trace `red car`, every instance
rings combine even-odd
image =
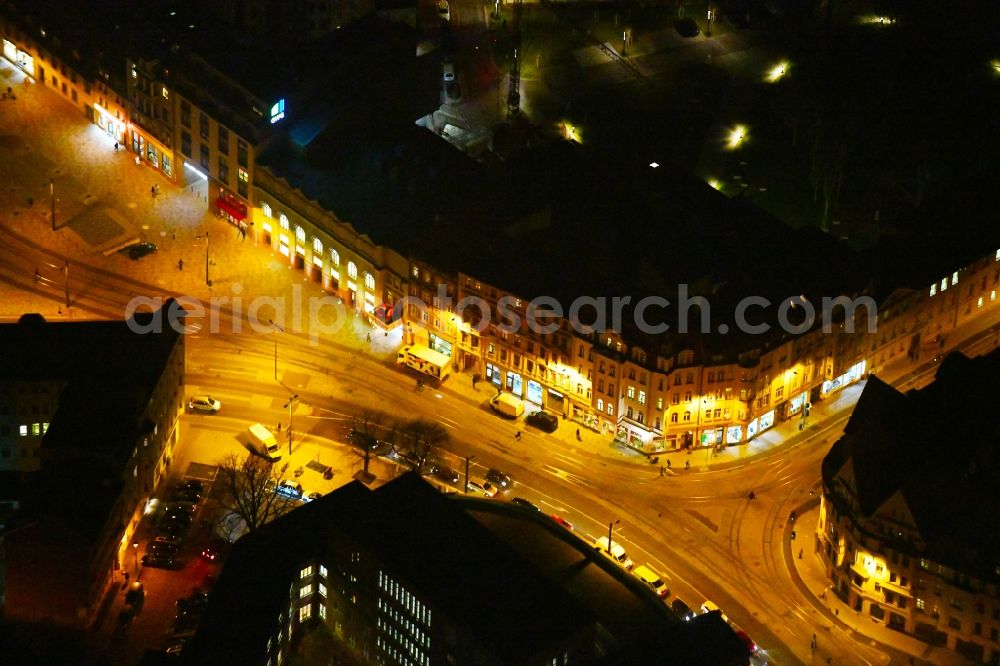
[[[555,514],[552,514],[551,517],[555,522],[568,530],[573,531],[574,527],[572,523]]]

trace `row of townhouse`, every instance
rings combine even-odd
[[[95,122],[111,127],[111,118],[123,119],[119,139],[143,161],[177,183],[204,177],[207,201],[217,213],[248,233],[256,244],[266,246],[378,325],[393,327],[403,318],[408,341],[419,341],[452,356],[456,369],[472,372],[528,402],[649,453],[689,446],[723,446],[745,443],[784,419],[807,416],[810,404],[904,357],[914,358],[944,344],[950,331],[996,308],[1000,266],[992,255],[942,277],[925,290],[897,290],[880,306],[875,332],[867,333],[867,308],[856,310],[855,333],[840,326],[796,336],[763,336],[736,355],[700,354],[691,348],[663,354],[660,342],[626,340],[617,330],[580,335],[563,319],[552,332],[537,333],[524,326],[513,332],[498,319],[483,325],[474,310],[456,313],[453,304],[470,295],[484,300],[495,314],[504,295],[524,317],[527,302],[471,275],[450,273],[377,244],[256,159],[280,133],[286,99],[264,99],[194,54],[174,46],[154,59],[129,58],[125,76],[131,113],[119,108],[113,117],[100,111],[111,105],[108,87],[80,81],[85,88],[101,95],[103,105],[91,99],[82,102]],[[25,63],[26,33],[5,33],[22,39],[12,61]],[[422,301],[403,308],[396,305],[403,295]],[[29,57],[41,59],[37,45]],[[439,284],[448,302],[439,301]]]

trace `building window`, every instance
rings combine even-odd
[[[673,423],[677,423],[678,421],[678,414],[675,412],[670,415],[670,422]]]
[[[279,214],[279,219],[280,227],[285,230],[290,230],[290,225],[289,220],[285,214]]]
[[[220,126],[218,129],[218,150],[223,154],[228,156],[229,150],[229,134],[226,128]]]
[[[262,209],[263,215],[268,218],[272,218],[272,210],[269,204],[263,202]]]
[[[683,416],[683,420],[686,422],[691,420],[691,412],[689,411],[685,411]]]
[[[312,584],[303,585],[300,589],[300,598],[303,598],[312,594],[313,588]]]
[[[182,131],[181,142],[182,143],[181,148],[183,154],[188,158],[192,158],[192,144],[191,137],[190,133],[186,131]]]
[[[338,266],[340,259],[338,251],[334,249],[331,249],[331,255],[330,257],[332,265]]]
[[[301,226],[297,226],[295,232],[296,242],[299,244],[304,244],[305,242],[306,235],[304,230]]]
[[[349,277],[353,279],[357,279],[357,268],[354,262],[349,262],[347,266],[347,272]]]
[[[242,168],[238,168],[238,193],[244,198],[248,196],[248,172]]]
[[[364,275],[364,281],[366,289],[371,290],[375,290],[375,280],[374,276],[370,273],[366,272]]]
[[[607,413],[610,417],[614,415],[614,411],[613,404],[609,401],[607,405]]]
[[[303,622],[307,620],[311,617],[311,605],[307,604],[299,609],[299,623]]]
[[[27,424],[22,424],[19,428],[19,432],[21,437],[29,435],[28,434],[28,428]]]
[[[326,566],[324,565],[320,565],[319,568],[319,574],[324,577],[328,576],[328,571]]]
[[[634,399],[635,397],[635,387],[630,385],[627,389],[627,395],[629,399]]]
[[[318,593],[323,596],[325,597],[327,593],[327,588],[325,584],[323,583],[318,583]]]
[[[220,156],[218,159],[218,177],[220,182],[227,185],[229,184],[228,175],[228,163],[225,157]]]
[[[597,410],[601,412],[603,412],[604,408],[604,403],[603,399],[598,399],[597,402]]]
[[[644,405],[646,402],[646,395],[645,391],[640,390],[638,394],[638,400],[639,404]]]
[[[208,172],[210,168],[210,150],[207,144],[202,143],[200,146],[200,163],[203,169]]]
[[[201,138],[207,140],[209,137],[209,120],[207,114],[201,112],[199,119],[199,126],[200,134]]]
[[[240,140],[238,143],[238,164],[242,167],[248,167],[248,145],[244,141]]]
[[[300,579],[305,579],[313,574],[313,568],[310,564],[310,566],[305,567],[300,570]]]
[[[323,245],[321,240],[317,238],[314,238],[313,245],[313,252],[318,255],[321,255],[323,251]]]
[[[321,603],[320,603],[318,607],[319,611],[319,617],[324,620],[325,620],[327,615],[326,610],[325,604]]]
[[[185,127],[190,128],[191,124],[191,108],[190,104],[186,101],[181,101],[181,122]]]

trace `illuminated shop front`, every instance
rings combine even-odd
[[[804,405],[808,404],[808,391],[805,391],[792,397],[788,404],[787,414],[790,416],[798,413],[802,410]]]
[[[771,410],[758,418],[751,420],[747,427],[747,439],[748,441],[757,435],[762,433],[774,425],[775,410]]]
[[[428,347],[433,350],[444,354],[450,356],[452,355],[452,343],[433,333],[429,332],[428,335],[429,338],[428,343]]]
[[[708,429],[701,432],[700,442],[702,447],[721,447],[723,444],[723,438],[724,428],[717,428],[715,429]]]
[[[18,48],[10,41],[3,39],[3,55],[11,62],[22,70],[26,74],[33,78],[36,76],[34,59],[31,54]]]
[[[526,400],[542,408],[542,402],[543,392],[541,384],[539,382],[532,380],[527,380],[527,391],[525,396]]]
[[[742,442],[743,427],[738,425],[736,426],[731,426],[726,429],[726,435],[725,444],[728,445],[738,444]]]
[[[93,107],[95,111],[94,118],[94,122],[111,138],[123,144],[126,139],[126,124],[124,120],[112,114],[108,110],[103,108],[100,104],[94,103]]]
[[[523,394],[523,381],[520,374],[509,370],[506,375],[506,389],[516,396],[521,397]]]
[[[132,139],[132,151],[137,157],[137,164],[142,161],[159,170],[169,179],[173,180],[174,176],[173,170],[172,151],[153,139],[143,134],[136,125],[131,125]]]
[[[491,363],[486,363],[486,379],[499,388],[502,384],[502,370],[497,366]]]
[[[866,361],[862,360],[850,368],[844,373],[835,379],[824,381],[821,388],[821,395],[826,396],[855,382],[864,377],[866,366]]]

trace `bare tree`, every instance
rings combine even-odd
[[[227,513],[235,514],[244,521],[248,532],[252,532],[291,509],[294,505],[293,500],[275,492],[275,488],[287,470],[287,463],[279,467],[255,455],[248,454],[243,457],[235,454],[229,454],[220,461],[218,467],[217,484],[220,490],[220,503]]]
[[[371,409],[365,409],[359,414],[351,418],[350,425],[355,445],[362,450],[354,452],[363,459],[363,471],[367,475],[369,471],[369,465],[376,443],[382,438],[386,431],[387,415],[383,412]]]
[[[436,449],[442,446],[449,438],[447,431],[441,424],[420,419],[403,422],[396,427],[398,435],[393,445],[398,454],[407,459],[418,473],[422,473]]]

